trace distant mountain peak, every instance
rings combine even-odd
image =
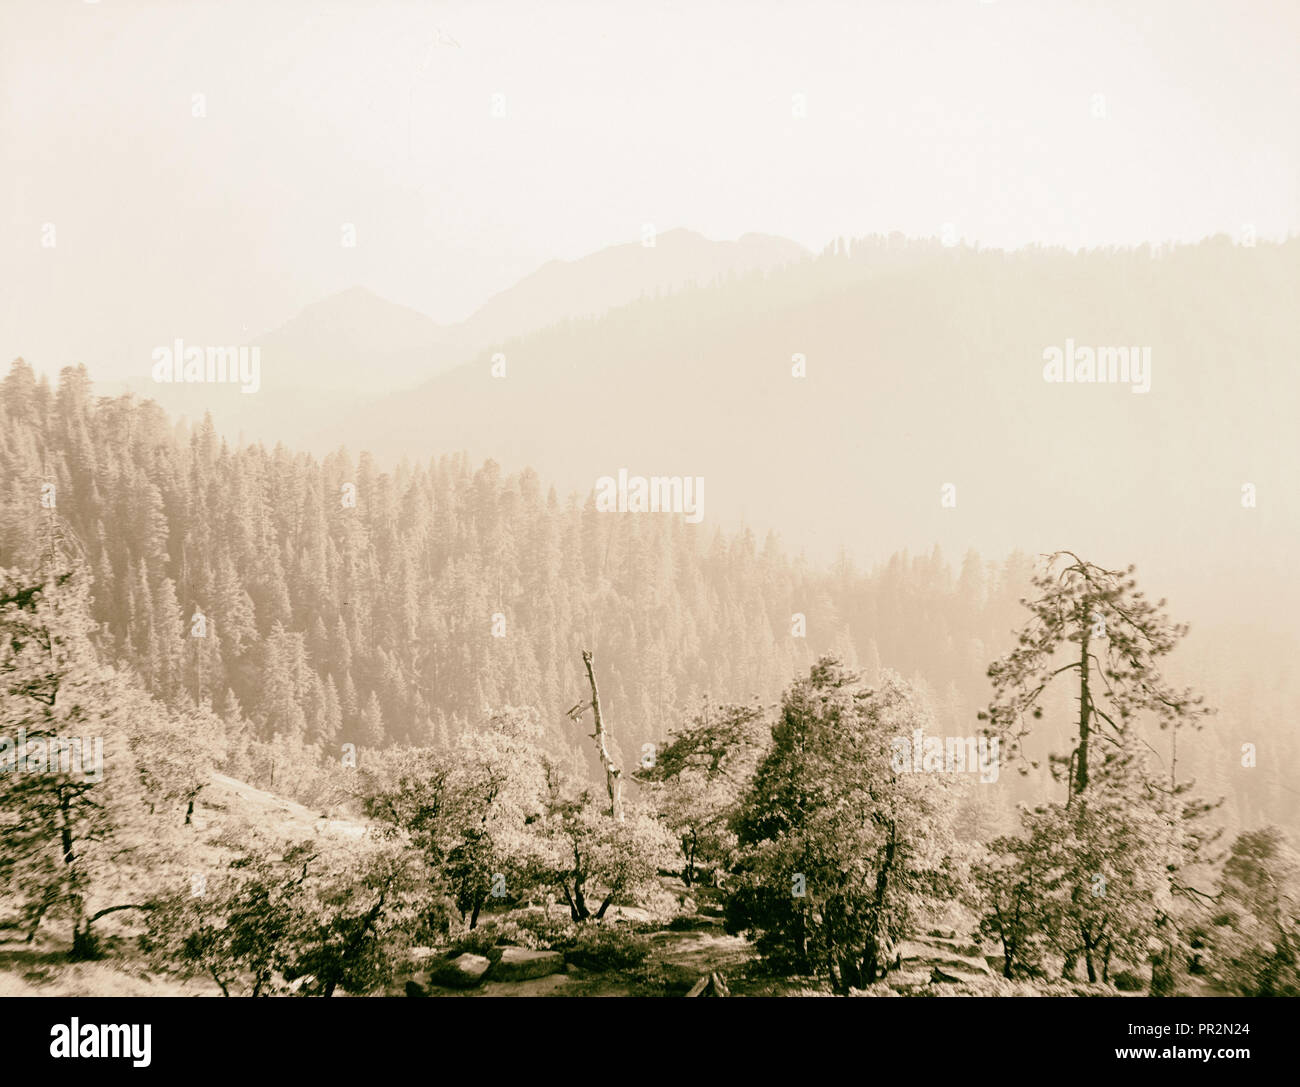
[[[437,322],[412,307],[390,301],[364,285],[353,285],[307,305],[294,318],[268,333],[264,338],[269,337],[305,318],[335,320],[343,315],[370,312],[406,318],[417,324],[437,328]]]
[[[492,346],[570,319],[596,316],[648,294],[711,282],[727,275],[777,267],[809,256],[802,246],[781,237],[751,232],[734,241],[713,239],[680,225],[657,234],[651,247],[637,240],[613,245],[571,260],[551,260],[486,302],[463,323],[442,326],[417,309],[388,300],[366,285],[354,284],[311,303],[286,322],[251,341],[262,349],[264,371],[270,385],[383,391],[416,385]]]

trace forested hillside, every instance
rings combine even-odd
[[[947,735],[972,735],[988,695],[987,665],[1011,643],[1034,556],[988,561],[969,553],[954,572],[941,555],[899,556],[870,573],[843,561],[824,571],[783,552],[779,540],[685,524],[680,517],[607,517],[585,496],[560,497],[532,472],[506,477],[492,461],[478,467],[455,455],[381,474],[369,456],[337,452],[321,461],[280,447],[228,446],[207,422],[193,430],[173,425],[153,403],[96,397],[84,369],[66,369],[53,390],[19,361],[2,383],[0,566],[34,568],[51,547],[82,556],[89,568],[101,656],[134,668],[150,691],[174,706],[204,701],[255,739],[338,751],[338,745],[449,744],[490,707],[535,706],[551,744],[588,756],[585,737],[563,714],[582,693],[581,648],[595,648],[621,760],[688,719],[703,699],[770,702],[821,654],[832,651],[871,680],[889,666],[922,687]],[[1281,769],[1296,753],[1297,695],[1283,664],[1289,643],[1248,631],[1199,633],[1173,664],[1226,710],[1213,729],[1180,763],[1209,792],[1230,797],[1222,816],[1231,826],[1266,818],[1293,824],[1297,800]],[[1038,795],[1007,772],[997,795]],[[1259,767],[1240,768],[1240,743],[1259,745]]]

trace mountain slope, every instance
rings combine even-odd
[[[384,300],[367,289],[356,286],[315,303],[278,328],[252,342],[261,348],[264,376],[270,388],[297,387],[331,390],[365,391],[368,382],[373,392],[396,388],[428,378],[433,371],[430,366],[443,355],[451,338],[447,330],[417,311]]]
[[[679,229],[656,236],[653,247],[637,242],[609,247],[575,261],[550,261],[511,288],[496,295],[454,331],[460,345],[470,349],[500,342],[568,320],[595,316],[644,296],[675,291],[691,285],[707,286],[726,277],[793,264],[809,256],[801,246],[780,237],[750,233],[733,242],[710,240],[695,232]]]
[[[829,557],[841,546],[869,560],[897,546],[928,549],[937,539],[946,551],[1081,548],[1105,562],[1158,564],[1196,581],[1260,563],[1284,568],[1300,514],[1285,466],[1300,461],[1300,445],[1291,420],[1300,385],[1293,367],[1300,340],[1287,300],[1300,288],[1300,242],[1243,249],[1212,240],[1157,257],[1148,252],[982,252],[885,241],[718,286],[639,301],[596,319],[548,329],[507,346],[507,377],[494,379],[487,354],[403,395],[359,411],[321,445],[346,443],[389,458],[464,450],[512,469],[528,465],[564,489],[590,494],[599,477],[618,474],[704,476],[707,524],[748,522]],[[1044,352],[1068,343],[1151,350],[1151,388],[1143,394],[1123,384],[1045,382]],[[1278,603],[1263,579],[1235,580],[1217,586],[1225,608],[1248,607],[1242,593],[1262,592],[1266,609]],[[1239,502],[1244,481],[1270,497],[1252,519]],[[794,355],[806,356],[807,377],[792,377]],[[945,483],[955,486],[955,507],[940,504]]]
[[[464,362],[492,346],[564,321],[595,316],[637,299],[796,262],[808,255],[798,244],[772,236],[748,234],[736,241],[714,241],[684,229],[658,235],[652,248],[638,243],[612,246],[572,261],[551,261],[489,301],[462,323],[441,325],[413,309],[389,302],[363,287],[353,287],[312,304],[279,327],[251,341],[260,351],[261,387],[255,396],[231,386],[156,384],[146,375],[120,388],[156,400],[171,413],[198,419],[209,410],[222,433],[267,441],[297,442],[312,434],[324,434],[327,444],[343,432],[356,405],[418,384]]]

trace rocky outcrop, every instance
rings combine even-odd
[[[481,983],[491,964],[491,960],[487,957],[467,952],[455,958],[431,963],[429,980],[432,984],[450,988],[463,989],[474,988]]]
[[[560,952],[552,951],[532,950],[512,946],[502,948],[500,958],[492,964],[487,976],[490,981],[514,982],[543,977],[559,972],[564,966],[564,958]]]

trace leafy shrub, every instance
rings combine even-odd
[[[629,931],[625,927],[588,923],[579,929],[570,948],[566,952],[566,960],[586,969],[597,971],[627,971],[639,966],[648,956],[652,945],[648,938]]]
[[[454,958],[466,953],[470,953],[495,959],[500,957],[499,947],[501,942],[495,925],[490,924],[470,930],[458,936],[452,943],[447,953],[447,958]]]
[[[499,958],[500,947],[515,946],[535,950],[565,949],[574,945],[578,927],[565,917],[548,917],[540,911],[529,911],[490,919],[471,930],[457,934],[447,951],[450,958],[467,952],[486,956],[493,959]]]
[[[517,931],[519,945],[538,950],[565,949],[573,946],[577,933],[577,926],[563,915],[548,916],[545,912],[534,910],[517,914],[512,920]]]

